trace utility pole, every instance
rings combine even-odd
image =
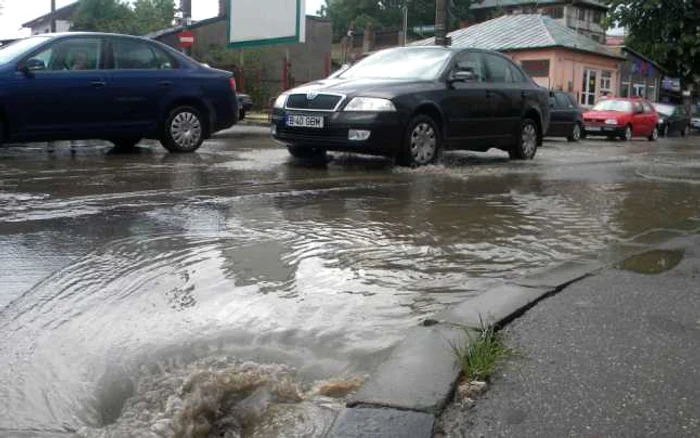
[[[435,34],[435,45],[440,46],[448,46],[449,44],[447,36],[447,14],[448,16],[447,1],[449,0],[436,0],[436,11]]]
[[[50,23],[51,33],[55,33],[57,31],[56,24],[56,19],[55,15],[56,9],[56,2],[55,0],[51,0],[51,16]]]
[[[403,41],[402,42],[405,47],[407,45],[408,23],[408,0],[404,0],[403,5],[403,16],[402,37]]]

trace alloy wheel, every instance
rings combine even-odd
[[[435,130],[428,122],[421,122],[414,127],[410,137],[410,151],[413,161],[417,164],[422,165],[430,163],[437,153],[437,139]]]
[[[197,115],[191,112],[184,111],[177,114],[173,119],[170,126],[170,133],[173,140],[177,145],[183,148],[188,148],[196,146],[202,137],[202,128],[201,123]]]
[[[581,128],[579,124],[577,124],[579,123],[575,124],[572,135],[573,140],[575,141],[579,141],[581,137]]]
[[[624,136],[625,140],[630,140],[632,137],[632,130],[630,126],[627,126],[625,130],[625,132]]]
[[[523,127],[522,136],[522,148],[524,156],[529,159],[534,156],[537,146],[537,131],[535,127],[532,123],[528,123]]]

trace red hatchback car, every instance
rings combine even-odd
[[[625,141],[635,137],[646,137],[651,141],[655,141],[659,135],[657,126],[658,120],[658,114],[650,102],[642,99],[629,99],[615,98],[601,101],[591,110],[583,114],[584,124],[584,135],[606,136],[611,139],[618,138]]]

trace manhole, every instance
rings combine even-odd
[[[658,274],[669,271],[678,265],[684,256],[684,252],[680,250],[654,250],[632,256],[620,263],[616,268],[643,274]]]

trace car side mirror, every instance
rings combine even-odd
[[[46,68],[44,61],[36,58],[30,58],[21,66],[20,71],[26,74],[29,74],[33,72],[45,70]]]
[[[450,78],[450,82],[476,82],[478,79],[478,77],[473,70],[460,70],[453,72]]]

